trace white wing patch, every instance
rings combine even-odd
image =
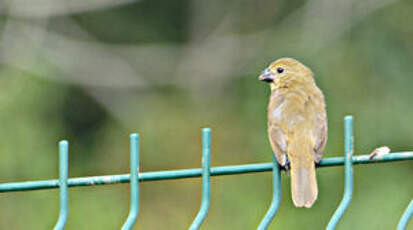
[[[282,111],[284,104],[285,103],[281,103],[279,106],[274,109],[272,114],[273,118],[279,121],[282,119]]]

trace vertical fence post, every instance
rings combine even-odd
[[[136,133],[130,135],[130,208],[128,216],[126,221],[122,227],[122,230],[130,230],[135,223],[138,215],[139,207],[139,183],[138,179],[139,163],[139,135]]]
[[[344,164],[345,172],[345,185],[343,198],[339,206],[331,218],[327,226],[326,230],[334,230],[351,202],[353,190],[353,168],[352,164],[353,148],[353,143],[354,139],[353,134],[353,116],[346,116],[344,120],[345,120],[345,160]]]
[[[211,140],[211,128],[203,128],[202,131],[202,200],[200,209],[196,217],[192,223],[189,229],[192,230],[198,230],[205,219],[207,214],[208,214],[210,202],[210,162]]]
[[[405,230],[407,228],[407,224],[408,224],[410,218],[412,217],[413,213],[413,199],[412,199],[402,216],[398,224],[397,230]]]
[[[64,140],[63,140],[59,142],[59,207],[60,205],[59,211],[59,215],[58,220],[54,228],[54,230],[60,230],[64,229],[67,220],[68,212],[68,182],[67,184],[68,176],[68,145],[69,145],[68,141]]]
[[[266,230],[270,224],[277,212],[279,208],[281,201],[281,177],[280,168],[275,156],[275,154],[271,154],[273,155],[273,195],[271,204],[268,210],[263,218],[260,223],[257,229],[260,230]]]

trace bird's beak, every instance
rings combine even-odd
[[[270,83],[274,81],[274,76],[271,71],[267,68],[263,71],[262,71],[258,79],[261,81],[267,82]]]

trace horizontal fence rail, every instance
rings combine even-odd
[[[68,188],[78,186],[90,186],[123,183],[130,183],[130,209],[126,220],[121,230],[128,230],[132,228],[138,218],[139,208],[139,182],[164,180],[202,177],[202,199],[200,208],[189,229],[194,230],[199,229],[208,214],[210,203],[210,177],[214,176],[239,174],[272,171],[273,181],[272,201],[265,215],[258,226],[257,230],[266,230],[271,223],[279,208],[281,201],[281,170],[286,170],[279,165],[273,153],[273,161],[269,163],[263,163],[210,167],[211,139],[211,132],[210,128],[203,128],[202,133],[202,168],[143,172],[139,172],[139,134],[130,134],[130,174],[109,175],[71,178],[68,177],[69,166],[68,161],[69,144],[66,140],[59,142],[59,179],[18,182],[0,183],[0,193],[9,192],[59,188],[59,217],[54,229],[58,230],[64,229],[68,216]],[[353,165],[413,160],[413,152],[400,152],[385,154],[379,154],[373,157],[366,155],[353,156],[353,116],[345,116],[344,157],[332,157],[322,159],[315,167],[321,167],[344,166],[345,181],[343,199],[327,225],[327,230],[334,230],[347,209],[352,199],[353,191]],[[413,199],[402,214],[396,230],[404,230],[413,214]]]
[[[151,181],[202,177],[202,168],[193,168],[191,169],[165,170],[139,173],[139,182]],[[90,186],[123,183],[129,183],[130,179],[130,174],[120,174],[116,175],[109,175],[68,178],[68,187],[85,186]],[[273,171],[273,163],[256,163],[254,164],[248,164],[225,166],[211,167],[211,176],[215,176],[239,174]],[[0,183],[0,193],[5,192],[20,191],[46,189],[52,189],[60,187],[57,179],[53,179],[49,180],[43,180],[20,182]],[[383,163],[399,161],[413,160],[413,152],[397,152],[369,159],[370,155],[360,155],[352,157],[353,165],[377,163]],[[322,159],[316,167],[325,167],[340,166],[344,165],[345,159],[344,157],[331,157]]]

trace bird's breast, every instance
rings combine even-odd
[[[303,92],[292,93],[281,95],[276,93],[270,98],[270,102],[268,106],[268,119],[271,123],[275,123],[288,129],[293,127],[306,121],[309,117],[313,116],[308,116],[312,109],[313,105],[309,99],[308,95],[301,93]]]
[[[283,103],[281,103],[277,105],[276,104],[275,108],[272,108],[272,111],[270,111],[271,118],[275,120],[280,121],[282,120],[285,104]]]

